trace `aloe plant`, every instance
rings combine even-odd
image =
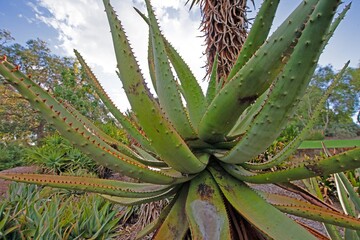
[[[149,0],[146,1],[148,17],[137,10],[149,27],[149,69],[156,96],[151,94],[144,79],[120,21],[108,0],[103,0],[111,31],[117,62],[118,74],[132,109],[131,118],[117,109],[79,53],[75,49],[75,54],[103,102],[136,143],[130,147],[112,139],[69,105],[55,100],[50,93],[44,90],[3,57],[0,66],[0,74],[24,96],[65,137],[73,144],[100,164],[136,180],[129,182],[81,177],[69,177],[28,174],[0,174],[1,178],[23,182],[99,193],[109,200],[126,205],[134,205],[168,198],[172,200],[157,219],[138,233],[138,239],[155,230],[154,239],[181,239],[185,238],[202,239],[328,239],[320,233],[289,218],[287,213],[310,219],[353,229],[360,230],[360,223],[357,219],[340,213],[307,192],[294,185],[290,181],[338,172],[360,167],[360,152],[359,148],[318,161],[284,164],[299,145],[316,118],[316,113],[303,131],[282,151],[267,162],[257,163],[252,161],[268,147],[282,131],[307,87],[321,53],[331,36],[350,6],[346,6],[339,16],[333,19],[340,0],[304,0],[272,34],[268,35],[279,0],[265,0],[234,66],[227,79],[217,79],[217,56],[214,61],[208,89],[204,95],[190,69],[161,32]],[[273,183],[300,193],[304,200],[270,194],[254,190],[251,185]],[[291,167],[276,172],[271,169],[280,164]],[[329,88],[322,101],[331,93]]]

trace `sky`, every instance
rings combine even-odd
[[[109,27],[101,0],[0,0],[0,29],[9,30],[18,43],[25,44],[27,40],[39,38],[46,41],[53,52],[58,55],[74,57],[73,49],[77,49],[82,55],[93,70],[110,96],[121,110],[126,110],[129,106],[119,80],[115,73],[116,65]],[[167,38],[180,53],[192,70],[204,89],[208,83],[202,81],[205,72],[203,52],[205,48],[203,39],[199,30],[200,18],[200,11],[195,7],[191,12],[185,4],[186,0],[152,0],[161,28]],[[359,65],[360,61],[360,1],[355,0],[350,10],[325,49],[319,62],[320,65],[333,65],[335,69],[339,69],[350,59],[352,68]],[[147,68],[147,49],[148,31],[147,26],[134,10],[134,6],[145,12],[144,0],[112,0],[111,2],[124,26],[145,78],[149,79]],[[272,31],[283,21],[300,2],[300,0],[282,0],[275,18]],[[255,9],[251,4],[249,16],[253,18],[261,4],[262,0],[255,0]],[[351,1],[344,0],[345,5]]]

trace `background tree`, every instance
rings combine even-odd
[[[359,127],[354,123],[353,118],[356,114],[360,106],[360,80],[359,67],[348,69],[339,83],[325,103],[321,116],[316,124],[316,128],[322,131],[326,136],[348,137],[352,137],[356,136]],[[321,65],[316,71],[310,83],[310,87],[300,103],[300,106],[295,116],[295,120],[299,126],[304,126],[305,124],[313,113],[314,107],[335,77],[336,72],[331,65],[323,67]]]
[[[45,42],[39,39],[26,41],[25,47],[15,42],[9,31],[4,30],[0,30],[0,53],[15,63],[39,85],[53,93],[57,99],[61,99],[67,101],[83,114],[92,119],[98,119],[105,122],[109,120],[107,113],[101,102],[93,91],[91,87],[86,83],[84,74],[78,65],[80,65],[72,58],[59,57],[53,54]],[[10,86],[0,79],[0,138],[4,141],[22,140],[26,142],[33,142],[43,138],[45,135],[54,131],[37,112],[32,109],[29,103]]]

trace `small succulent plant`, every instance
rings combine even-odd
[[[148,17],[137,10],[149,26],[149,50],[148,55],[151,80],[156,96],[151,94],[146,84],[120,21],[108,0],[103,0],[113,39],[119,77],[131,106],[131,118],[120,112],[107,95],[79,53],[75,54],[103,102],[136,143],[129,147],[109,137],[68,104],[56,100],[27,76],[20,72],[20,68],[10,63],[3,56],[0,66],[0,74],[24,96],[65,137],[74,145],[99,163],[114,171],[137,180],[139,182],[129,182],[81,177],[69,177],[28,174],[0,174],[1,178],[17,181],[99,193],[110,200],[126,205],[133,205],[168,198],[172,201],[162,212],[159,218],[138,234],[138,239],[155,230],[154,239],[309,239],[328,238],[305,225],[296,222],[286,215],[290,214],[360,231],[360,221],[335,210],[304,190],[294,185],[291,181],[348,170],[360,167],[360,152],[359,148],[318,161],[307,161],[300,163],[285,164],[289,168],[278,170],[271,170],[276,166],[284,163],[297,148],[312,125],[321,108],[320,102],[316,112],[304,130],[282,151],[266,162],[254,162],[253,159],[266,150],[279,135],[291,116],[308,85],[322,51],[331,36],[350,6],[346,6],[339,16],[333,19],[340,0],[304,0],[272,34],[268,36],[279,0],[264,0],[237,60],[228,76],[219,79],[217,75],[217,59],[215,58],[206,94],[203,93],[197,81],[181,57],[161,33],[149,0],[145,0],[148,12]],[[271,194],[252,189],[253,184],[273,183],[299,193],[306,200],[299,200],[286,196]],[[336,83],[336,79],[321,100],[325,100]]]

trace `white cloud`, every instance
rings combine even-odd
[[[63,51],[65,55],[69,55],[73,56],[73,49],[77,49],[83,56],[89,64],[102,82],[105,88],[120,108],[124,110],[129,107],[125,95],[122,91],[120,82],[115,75],[116,64],[114,54],[109,28],[104,10],[101,1],[95,0],[64,0],[60,1],[52,0],[38,0],[38,6],[33,6],[37,18],[56,30],[59,34],[60,45],[54,46]],[[198,79],[202,79],[204,74],[202,54],[203,48],[203,39],[198,37],[200,34],[198,30],[199,22],[189,19],[188,7],[184,7],[185,1],[171,0],[164,1],[160,0],[153,0],[152,3],[154,7],[162,29],[168,39],[181,54],[186,61],[191,67]],[[123,24],[145,76],[148,77],[147,68],[147,47],[148,31],[147,26],[138,14],[133,9],[134,5],[144,12],[145,12],[144,2],[139,0],[125,0],[121,1],[111,1],[119,17]],[[47,9],[50,14],[45,14],[39,10],[39,6]],[[171,7],[171,13],[168,11]]]

